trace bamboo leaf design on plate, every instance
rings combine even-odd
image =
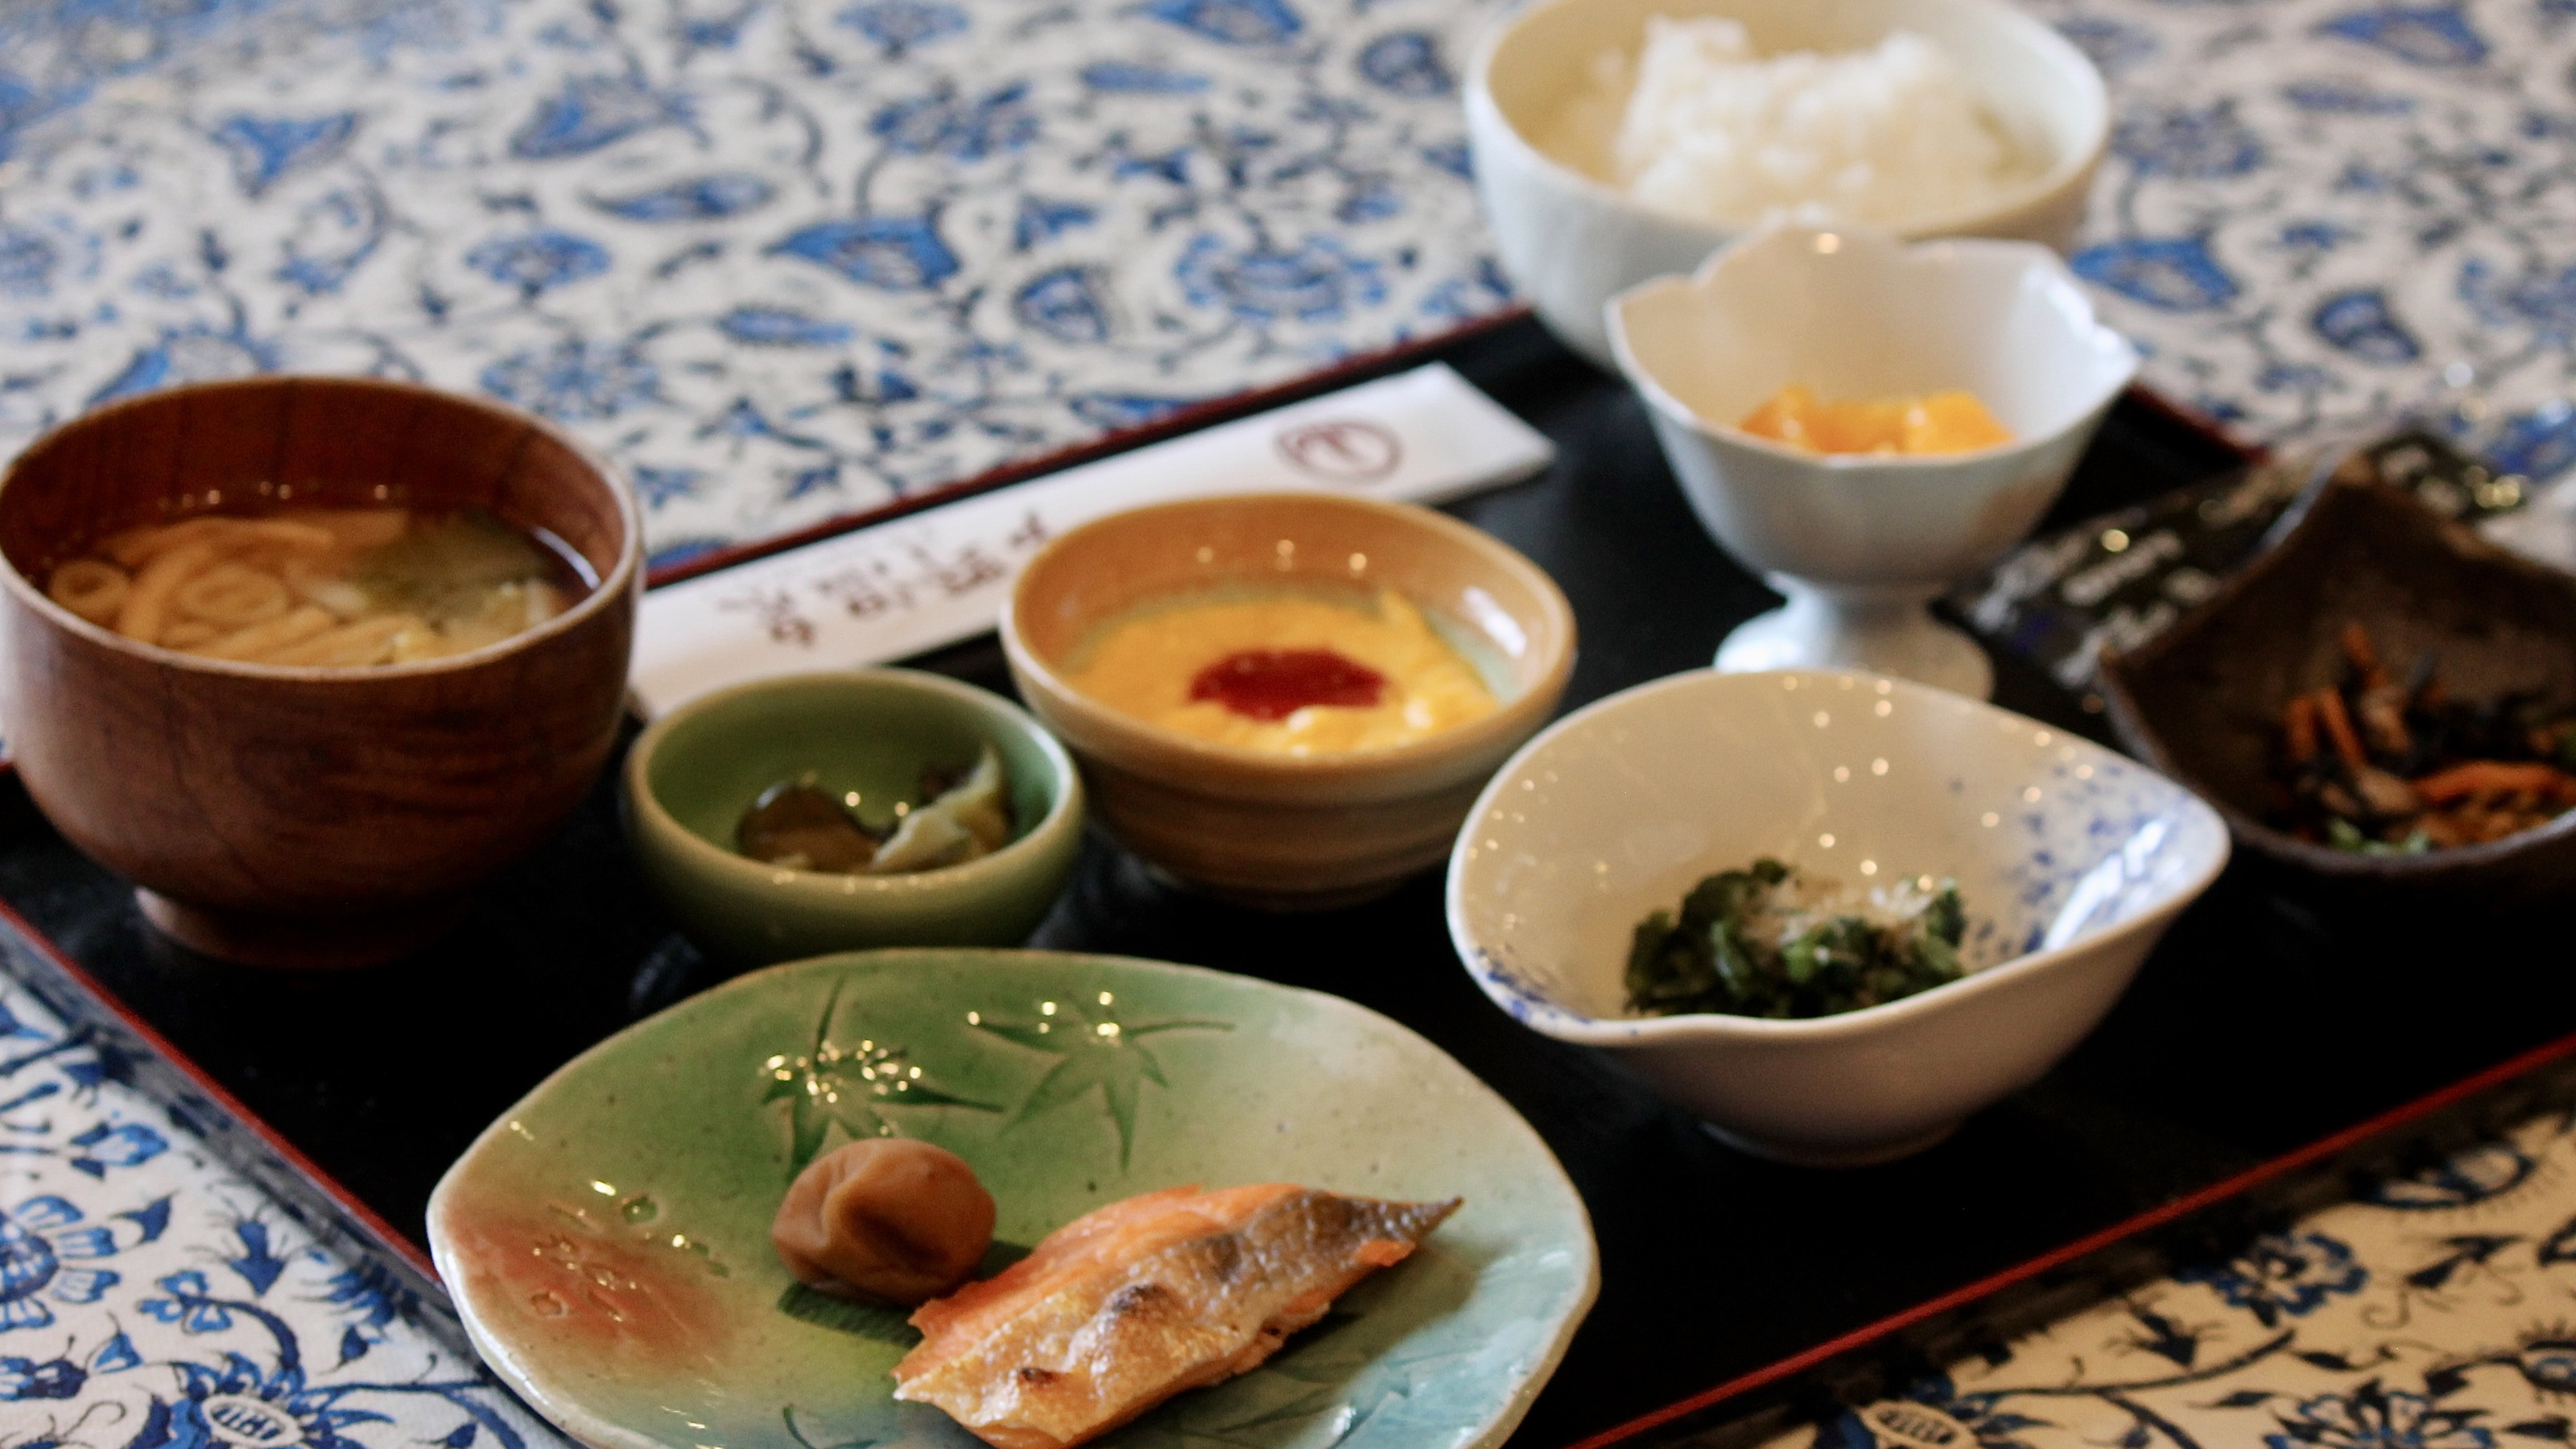
[[[760,1067],[769,1081],[761,1104],[788,1102],[789,1155],[788,1174],[792,1178],[817,1156],[836,1122],[851,1139],[900,1135],[881,1110],[890,1107],[952,1106],[997,1113],[1001,1107],[948,1091],[929,1077],[904,1046],[863,1038],[852,1046],[833,1040],[831,1029],[845,981],[835,982],[803,1053],[772,1055]]]
[[[1143,1081],[1168,1089],[1168,1081],[1144,1038],[1161,1033],[1187,1030],[1232,1031],[1232,1022],[1191,1019],[1139,1022],[1123,1019],[1112,992],[1101,990],[1086,1001],[1073,996],[1040,1002],[1036,1018],[1024,1021],[993,1020],[976,1011],[968,1013],[968,1024],[986,1033],[1060,1058],[1014,1112],[1010,1126],[1083,1099],[1096,1087],[1119,1136],[1121,1169],[1128,1165]]]
[[[782,1423],[788,1435],[800,1449],[872,1449],[883,1441],[874,1438],[852,1440],[830,1445],[816,1445],[796,1423],[796,1408],[792,1405],[782,1406],[781,1415]]]
[[[1293,1370],[1275,1362],[1263,1368],[1294,1388],[1283,1399],[1239,1417],[1218,1417],[1223,1400],[1209,1401],[1186,1427],[1192,1434],[1230,1445],[1272,1445],[1278,1441],[1276,1430],[1331,1414],[1333,1442],[1342,1441],[1380,1412],[1409,1401],[1423,1384],[1437,1382],[1468,1355],[1448,1350],[1408,1353],[1385,1349],[1355,1352],[1347,1348],[1316,1357]]]
[[[778,1299],[775,1306],[784,1315],[824,1328],[853,1335],[908,1350],[922,1341],[923,1334],[909,1323],[910,1308],[874,1304],[822,1293],[799,1282],[791,1282]],[[970,1277],[977,1280],[989,1279],[1030,1254],[1031,1248],[999,1239],[991,1244]]]

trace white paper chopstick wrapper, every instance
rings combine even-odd
[[[779,674],[887,663],[994,629],[1018,566],[1049,539],[1093,518],[1144,504],[1229,493],[1300,490],[1433,504],[1532,476],[1552,461],[1553,445],[1441,363],[1415,370],[1136,449],[1126,453],[653,590],[643,600],[632,678],[637,705],[650,717],[708,691]]]

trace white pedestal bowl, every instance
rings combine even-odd
[[[1880,232],[1776,227],[1714,255],[1694,276],[1654,279],[1613,298],[1604,311],[1618,365],[1645,400],[1660,443],[1693,509],[1718,542],[1788,597],[1788,604],[1737,629],[1716,657],[1720,669],[1862,668],[1982,697],[1991,690],[1991,667],[1973,641],[1932,619],[1924,606],[1956,579],[1990,563],[2022,538],[2056,498],[2110,405],[2137,370],[2136,350],[2097,320],[2075,279],[2053,252],[2032,244],[1966,238],[1908,245]],[[1791,382],[1829,399],[1886,397],[1967,388],[2014,434],[2016,442],[1973,452],[1926,456],[1812,454],[1743,432],[1734,423]]]

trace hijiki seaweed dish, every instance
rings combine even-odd
[[[2344,666],[2339,683],[2294,697],[2282,710],[2277,763],[2282,794],[2275,821],[2302,839],[2362,854],[2411,854],[2494,841],[2546,824],[2576,805],[2576,709],[2524,693],[2471,702],[2449,695],[2430,652],[2414,660],[2403,675],[2391,669],[2362,625],[2352,622],[2340,634]]]

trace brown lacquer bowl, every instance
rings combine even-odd
[[[40,438],[0,476],[1,727],[34,801],[74,845],[135,882],[145,914],[182,943],[223,958],[272,965],[344,965],[390,959],[427,942],[452,919],[463,891],[530,849],[568,814],[600,773],[619,726],[640,576],[640,521],[630,494],[600,461],[535,419],[494,404],[376,380],[269,377],[171,389],[99,409]],[[204,659],[132,640],[57,607],[35,583],[102,534],[288,492],[296,505],[406,505],[431,513],[475,505],[525,529],[551,532],[599,584],[554,620],[492,646],[443,659],[365,669],[262,667]]]
[[[2438,902],[2451,907],[2522,906],[2576,887],[2576,812],[2500,840],[2413,855],[2353,853],[2300,839],[2271,825],[2279,789],[2272,771],[2283,710],[2291,698],[2336,683],[2345,668],[2338,636],[2347,623],[2362,623],[2384,658],[2401,671],[2429,652],[2452,696],[2475,701],[2526,692],[2561,704],[2576,701],[2576,578],[2501,549],[2392,487],[2340,481],[2327,484],[2280,542],[2174,627],[2139,651],[2105,659],[2102,680],[2114,727],[2134,753],[2209,798],[2253,856],[2342,901]]]

